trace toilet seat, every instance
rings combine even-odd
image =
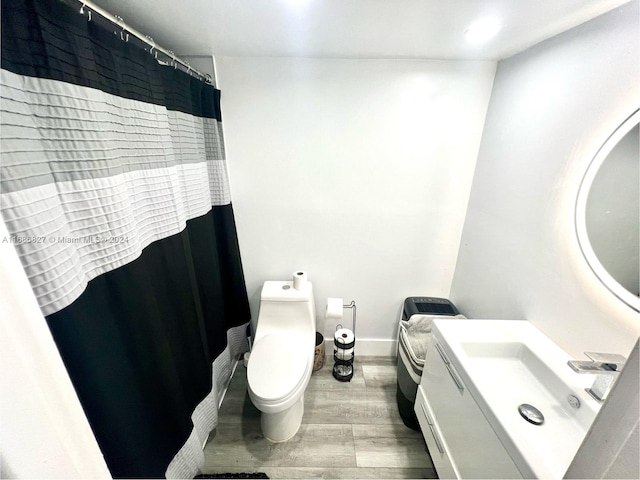
[[[306,342],[301,342],[294,337],[276,334],[270,334],[259,339],[253,346],[247,370],[247,378],[251,400],[263,411],[273,411],[288,408],[289,404],[296,400],[298,393],[305,388],[309,378],[313,355]]]

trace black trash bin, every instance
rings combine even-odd
[[[415,321],[419,318],[412,319],[413,315],[432,316],[436,315],[445,318],[464,318],[452,302],[447,299],[434,297],[409,297],[405,299],[399,327],[398,349],[397,356],[398,360],[397,373],[397,387],[396,396],[399,413],[405,425],[414,430],[420,430],[417,418],[414,411],[414,406],[418,387],[424,366],[425,351],[422,347],[418,352],[411,345],[413,340],[404,323],[411,320]]]

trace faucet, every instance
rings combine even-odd
[[[618,354],[609,354],[593,352],[584,352],[592,361],[587,361],[571,360],[567,362],[568,366],[579,374],[597,374],[592,387],[584,389],[599,402],[603,402],[606,398],[610,391],[627,359],[623,356]]]

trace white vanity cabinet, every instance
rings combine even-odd
[[[440,478],[522,478],[522,476],[457,372],[440,340],[432,333],[415,404],[415,410],[432,459]]]

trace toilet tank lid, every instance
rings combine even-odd
[[[293,286],[293,281],[266,281],[263,285],[261,296],[261,301],[288,302],[295,302],[310,301],[312,294],[312,286],[311,282],[306,282],[302,290],[296,290]]]

